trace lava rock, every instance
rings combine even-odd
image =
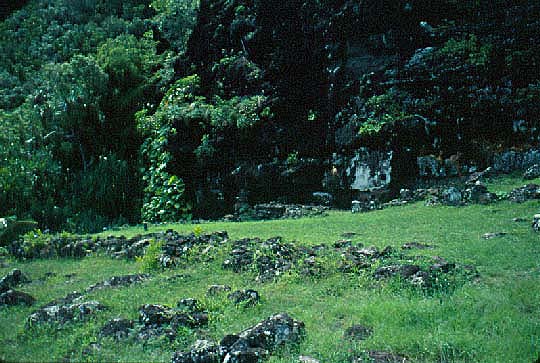
[[[529,184],[522,187],[514,189],[509,193],[508,198],[511,202],[522,203],[528,200],[540,199],[540,186],[536,184]]]
[[[132,320],[124,319],[120,318],[116,318],[108,321],[100,330],[99,336],[104,337],[112,337],[117,340],[120,340],[128,337],[131,329],[133,329],[134,324]]]
[[[101,289],[105,288],[114,287],[125,287],[135,283],[140,283],[151,277],[147,274],[131,274],[133,275],[115,276],[102,282],[92,285],[86,289],[86,292],[90,292]]]
[[[482,238],[487,239],[491,239],[504,236],[508,233],[504,232],[489,232],[491,233],[486,233],[482,235]]]
[[[27,320],[27,325],[30,326],[50,322],[62,324],[78,320],[81,321],[86,320],[89,316],[105,309],[105,306],[97,301],[83,301],[83,296],[79,293],[74,292],[64,298],[52,301],[31,314]]]
[[[413,242],[409,242],[402,245],[401,248],[405,250],[416,249],[426,249],[433,248],[433,246],[415,241],[411,241]]]
[[[410,265],[395,265],[385,266],[377,268],[373,275],[377,279],[399,275],[403,278],[408,278],[414,275],[420,270],[419,266],[414,265]]]
[[[535,232],[536,230],[536,232],[540,231],[540,214],[535,214],[533,217],[532,227]]]
[[[26,293],[18,291],[12,290],[7,291],[0,294],[0,306],[3,305],[13,306],[15,305],[24,304],[29,306],[33,304],[35,300],[32,296]]]
[[[540,177],[540,164],[535,164],[531,166],[524,172],[523,177],[524,179],[529,180],[533,179],[538,178]]]
[[[248,289],[246,290],[238,290],[232,293],[227,296],[229,300],[233,301],[235,305],[242,304],[245,306],[253,306],[257,304],[260,300],[259,293],[255,290]]]
[[[14,269],[3,277],[0,281],[0,293],[5,292],[16,286],[20,284],[25,283],[31,282],[31,280],[26,276],[18,269]]]
[[[445,189],[442,194],[442,198],[444,202],[444,204],[452,206],[457,206],[461,204],[462,200],[462,194],[460,190],[454,187],[450,187],[446,189]]]

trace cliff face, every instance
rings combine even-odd
[[[509,148],[527,148],[537,145],[540,104],[540,5],[531,1],[458,1],[389,1],[379,0],[357,1],[329,1],[201,0],[198,21],[188,45],[188,62],[201,78],[201,91],[207,99],[217,96],[224,99],[264,95],[264,104],[260,107],[271,111],[270,116],[249,129],[249,136],[241,141],[225,129],[211,130],[205,140],[227,157],[227,162],[198,170],[199,176],[192,179],[192,188],[201,192],[211,179],[214,189],[224,193],[225,204],[230,206],[240,189],[247,189],[252,201],[279,197],[307,201],[312,192],[324,189],[342,195],[341,200],[346,201],[355,185],[377,183],[397,187],[414,182],[418,175],[417,157],[433,155],[442,160],[459,151],[468,166],[486,167],[498,151]],[[361,174],[367,165],[357,158],[373,152],[392,156],[378,164],[386,166],[384,170],[370,170],[369,175]],[[367,181],[362,184],[350,175],[358,175]],[[391,168],[393,177],[385,177]],[[237,140],[229,144],[222,140]]]

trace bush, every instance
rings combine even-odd
[[[160,258],[162,250],[163,242],[152,239],[150,243],[145,252],[144,256],[140,257],[136,257],[136,260],[140,267],[141,271],[148,272],[157,270],[160,266],[159,258]]]

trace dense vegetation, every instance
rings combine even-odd
[[[351,155],[360,146],[396,151],[395,189],[415,179],[415,156],[429,154],[447,156],[461,150],[470,163],[485,168],[494,153],[508,147],[525,148],[538,145],[538,107],[540,99],[540,47],[534,35],[539,28],[539,6],[527,1],[437,1],[288,1],[246,0],[206,1],[141,0],[121,1],[81,0],[34,0],[9,16],[0,24],[0,115],[3,130],[0,140],[0,214],[36,219],[43,229],[93,231],[107,225],[151,221],[174,221],[192,216],[216,218],[232,211],[236,196],[246,189],[251,203],[279,199],[307,202],[312,192],[331,188],[321,182],[336,157]],[[346,185],[338,189],[348,202]]]

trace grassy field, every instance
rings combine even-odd
[[[345,232],[355,232],[353,241],[382,248],[389,245],[397,249],[406,242],[416,241],[434,245],[434,249],[408,252],[417,255],[440,256],[457,263],[474,265],[481,276],[449,291],[428,295],[392,282],[379,282],[361,274],[330,273],[321,278],[307,278],[289,274],[272,283],[256,284],[251,273],[235,273],[221,268],[226,251],[219,252],[213,261],[185,264],[175,268],[153,272],[151,280],[130,287],[95,291],[89,295],[109,308],[86,322],[25,329],[25,320],[36,307],[75,290],[83,290],[90,285],[118,275],[139,272],[140,264],[99,255],[78,259],[46,259],[27,261],[6,260],[0,270],[0,276],[18,267],[34,281],[17,288],[37,298],[35,307],[0,307],[0,361],[34,362],[71,360],[76,361],[168,362],[174,350],[184,349],[196,339],[205,338],[220,339],[226,334],[240,331],[277,312],[285,312],[306,323],[306,337],[298,346],[284,348],[269,359],[271,363],[297,362],[299,355],[311,356],[325,363],[348,362],[350,357],[364,350],[388,351],[404,355],[412,362],[534,362],[540,354],[540,236],[529,227],[532,215],[540,211],[540,201],[517,204],[504,201],[487,206],[475,205],[463,207],[426,207],[422,202],[363,214],[354,214],[344,211],[332,211],[327,217],[240,223],[204,223],[199,225],[206,232],[226,230],[231,240],[247,237],[267,238],[280,235],[287,241],[310,245],[323,244],[332,245]],[[98,330],[109,318],[124,317],[136,320],[139,305],[153,303],[175,306],[177,301],[187,297],[199,298],[211,312],[208,328],[182,331],[174,342],[157,340],[142,344],[129,340],[118,343],[110,339],[98,338]],[[252,308],[236,307],[224,298],[206,298],[205,293],[211,284],[229,284],[235,289],[254,288],[261,294],[261,303]],[[344,339],[344,331],[354,323],[373,327],[373,335],[362,342]],[[508,177],[489,182],[490,191],[505,192],[524,183],[520,179]],[[188,233],[196,226],[189,224],[150,226],[150,231],[160,231],[169,228]],[[143,232],[141,227],[103,233],[128,236]],[[504,236],[486,240],[481,236],[488,232],[507,232]],[[99,342],[100,348],[86,354],[84,349],[92,342]],[[528,222],[514,222],[515,217],[525,218]],[[167,279],[180,274],[179,278]]]

